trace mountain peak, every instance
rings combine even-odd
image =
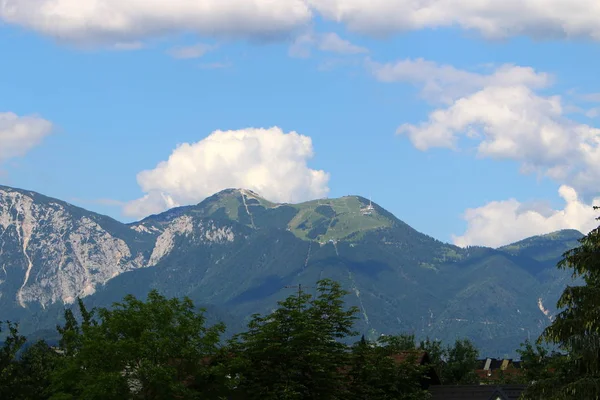
[[[195,217],[234,221],[255,229],[270,228],[285,229],[301,239],[322,242],[354,239],[362,236],[365,232],[383,228],[389,228],[400,222],[396,217],[370,200],[356,195],[350,195],[338,198],[329,198],[312,200],[295,204],[271,202],[252,190],[241,188],[228,188],[208,197],[196,205],[181,207],[144,219],[141,224],[163,224],[184,215]]]

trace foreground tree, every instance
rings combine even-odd
[[[471,341],[466,338],[461,340],[456,340],[453,346],[447,346],[445,357],[445,362],[443,362],[441,379],[443,384],[450,385],[459,384],[463,385],[474,384],[479,384],[479,379],[475,372],[478,355],[478,351]]]
[[[3,330],[2,328],[4,324],[7,330],[6,337],[0,349],[0,399],[10,399],[15,398],[14,395],[18,385],[18,371],[17,354],[25,343],[25,337],[19,334],[18,329],[18,325],[7,321],[5,322],[0,322],[0,334]]]
[[[338,283],[326,279],[318,282],[317,297],[313,299],[311,295],[301,292],[296,296],[291,296],[279,303],[279,308],[267,316],[254,315],[248,327],[248,331],[238,336],[231,345],[237,356],[236,372],[240,378],[237,391],[249,399],[313,399],[317,400],[346,399],[345,374],[344,368],[349,364],[349,354],[345,345],[340,340],[356,334],[351,328],[358,308],[344,309],[343,297],[347,294]]]
[[[562,370],[565,359],[562,354],[555,351],[551,351],[540,343],[532,343],[526,340],[517,351],[521,360],[521,369],[522,373],[520,383],[527,384],[534,384],[542,382],[548,382],[559,374]],[[530,388],[529,394],[533,393]],[[538,394],[543,396],[543,393]]]
[[[441,341],[427,338],[421,341],[417,347],[415,334],[397,334],[399,335],[382,336],[377,342],[391,354],[396,354],[407,351],[416,350],[427,352],[431,364],[443,384],[447,385],[470,384],[476,384],[480,382],[475,372],[476,365],[479,353],[474,344],[468,339],[456,340],[453,345],[443,346]]]
[[[584,284],[580,286],[567,286],[558,302],[557,307],[562,310],[540,337],[538,342],[557,346],[566,354],[555,363],[551,374],[540,376],[526,392],[526,398],[535,399],[545,398],[562,399],[579,399],[583,400],[600,398],[600,226],[589,233],[579,241],[580,245],[576,248],[566,252],[558,265],[560,269],[573,269],[572,278],[583,278]]]
[[[346,399],[351,400],[418,400],[427,399],[431,396],[422,386],[425,381],[425,377],[430,366],[422,366],[417,363],[419,352],[414,345],[414,335],[398,335],[396,336],[385,336],[376,343],[372,343],[362,340],[353,346],[350,368],[347,375],[348,391]],[[410,345],[412,339],[412,348]]]
[[[222,325],[206,328],[204,315],[196,311],[190,299],[166,299],[156,291],[151,291],[145,303],[132,296],[126,296],[123,303],[114,303],[112,310],[102,309],[89,311],[79,302],[83,322],[78,324],[71,312],[67,310],[65,326],[58,328],[63,337],[59,345],[64,352],[63,363],[53,376],[54,399],[178,399],[213,398],[211,383],[213,379],[210,362],[217,349],[220,334],[225,330]]]

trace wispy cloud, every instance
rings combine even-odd
[[[584,101],[589,102],[596,102],[600,103],[600,93],[586,93],[588,94],[583,94],[579,95],[579,98]]]
[[[317,42],[317,46],[319,50],[326,52],[330,52],[338,54],[365,54],[369,52],[367,48],[352,44],[351,42],[340,37],[335,33],[327,33],[319,35]]]
[[[189,46],[183,46],[175,47],[169,50],[168,54],[174,58],[179,59],[192,59],[199,58],[203,56],[207,53],[217,48],[217,45],[212,45],[201,43]]]
[[[306,58],[310,57],[313,48],[322,52],[326,52],[341,55],[350,55],[365,54],[369,52],[367,48],[356,45],[347,40],[343,39],[337,34],[332,32],[326,33],[321,33],[309,32],[298,36],[290,47],[288,53],[291,56],[297,58]]]

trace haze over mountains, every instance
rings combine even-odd
[[[208,307],[209,318],[226,320],[233,332],[241,328],[250,314],[270,312],[278,301],[293,293],[293,287],[301,283],[309,293],[318,279],[327,277],[337,280],[349,291],[348,303],[361,309],[356,328],[368,336],[406,332],[447,340],[469,336],[488,356],[512,354],[524,339],[537,337],[555,312],[555,303],[570,277],[569,272],[556,270],[556,264],[563,252],[575,246],[582,235],[579,231],[567,230],[530,238],[496,249],[481,247],[462,248],[436,240],[415,230],[376,204],[360,196],[316,200],[299,204],[275,204],[247,189],[226,189],[195,205],[176,208],[131,224],[124,224],[115,220],[31,191],[0,186],[0,319],[20,320],[23,333],[45,332],[49,336],[64,310],[80,295],[89,305],[106,306],[130,293],[143,298],[152,287],[169,296],[189,296],[198,304]]]

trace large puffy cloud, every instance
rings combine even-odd
[[[250,189],[270,200],[278,202],[295,202],[327,196],[329,175],[325,171],[309,169],[307,162],[313,155],[312,139],[294,132],[284,133],[280,128],[274,127],[267,129],[257,129],[253,128],[231,131],[216,131],[203,140],[191,144],[185,143],[178,146],[166,161],[161,162],[153,169],[140,172],[137,177],[138,183],[146,194],[141,198],[128,203],[124,208],[124,213],[130,216],[141,217],[179,205],[196,203],[225,188],[243,188]]]
[[[44,137],[51,133],[53,127],[52,123],[40,117],[34,116],[19,116],[11,112],[0,113],[0,163],[4,162],[8,159],[25,155],[32,148],[40,144]]]
[[[460,246],[477,245],[496,247],[508,244],[530,236],[548,233],[563,229],[575,229],[586,234],[597,226],[595,218],[599,214],[591,206],[581,201],[573,188],[564,185],[559,188],[559,194],[565,201],[565,207],[560,210],[554,210],[543,204],[523,204],[515,199],[491,202],[484,206],[467,210],[463,216],[469,226],[463,236],[453,236],[454,243]],[[600,206],[600,197],[593,200],[592,205]]]
[[[503,38],[520,35],[526,35],[538,38],[579,37],[600,40],[600,4],[595,0],[524,0],[520,1],[470,0],[168,0],[0,0],[0,20],[10,24],[22,26],[59,39],[82,43],[127,43],[149,37],[184,32],[192,32],[209,36],[271,38],[286,35],[300,27],[306,27],[317,13],[327,19],[343,23],[351,30],[376,35],[430,28],[457,26],[463,29],[479,31],[486,38]]]
[[[309,22],[312,16],[311,11],[303,0],[288,0],[282,1],[262,0],[73,0],[0,0],[0,19],[7,23],[23,26],[55,38],[81,44],[92,44],[129,42],[150,37],[182,32],[192,32],[208,36],[216,36],[230,38],[245,38],[268,39],[286,35]]]
[[[437,64],[422,60],[406,60],[393,64],[369,63],[374,76],[383,81],[413,82],[422,86],[424,98],[444,105],[429,114],[428,120],[417,124],[402,124],[397,132],[407,136],[416,148],[424,150],[434,147],[457,148],[461,137],[466,137],[478,143],[478,156],[500,159],[510,159],[520,162],[523,172],[538,171],[561,183],[570,185],[587,197],[597,192],[597,183],[600,178],[600,129],[568,119],[560,96],[541,96],[536,90],[550,86],[552,77],[527,67],[503,65],[488,75],[459,70],[451,66]]]
[[[589,38],[600,41],[600,3],[595,0],[577,0],[573,1],[559,0],[524,0],[518,1],[476,0],[307,0],[310,5],[326,18],[346,24],[349,29],[370,34],[383,35],[404,31],[431,28],[457,26],[463,29],[480,32],[484,37],[495,39],[521,35],[526,35],[538,38]]]

